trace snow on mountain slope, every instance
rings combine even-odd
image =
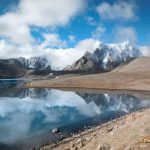
[[[129,58],[142,56],[142,54],[140,50],[134,46],[132,45],[128,42],[126,42],[118,44],[105,44],[101,42],[97,43],[96,44],[95,49],[93,53],[86,52],[83,56],[72,65],[65,68],[65,70],[85,70],[83,71],[92,70],[100,70],[109,68],[113,68],[119,65],[124,62]]]
[[[45,68],[51,66],[48,64],[48,60],[44,57],[32,57],[28,59],[21,57],[19,58],[11,58],[6,60],[2,60],[4,61],[11,64],[14,64],[22,68],[28,69],[39,70],[43,70]]]

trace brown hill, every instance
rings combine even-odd
[[[126,63],[124,64],[119,66],[112,71],[113,72],[130,72],[128,73],[137,72],[150,72],[150,58],[148,57],[139,57],[141,58],[131,59]]]

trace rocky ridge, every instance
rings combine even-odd
[[[137,57],[139,57],[143,55],[141,51],[137,48],[128,42],[123,42],[125,43],[117,44],[108,44],[100,43],[98,47],[95,49],[93,53],[87,52],[78,60],[73,64],[71,66],[67,66],[64,70],[82,70],[86,71],[91,70],[91,71],[102,70],[110,70],[121,64],[125,62],[130,58]]]

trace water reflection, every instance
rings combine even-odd
[[[131,95],[123,94],[104,94],[96,93],[98,94],[86,93],[79,93],[69,91],[65,91],[42,89],[30,89],[12,88],[5,86],[5,88],[1,88],[0,93],[0,142],[5,144],[13,149],[29,149],[29,147],[39,144],[42,144],[52,139],[50,138],[56,138],[52,135],[50,135],[50,131],[52,128],[59,127],[65,132],[70,132],[79,129],[85,125],[90,125],[107,120],[114,118],[118,115],[127,113],[136,109],[139,109],[143,107],[150,107],[150,100],[142,100],[138,98]]]

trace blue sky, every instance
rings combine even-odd
[[[150,20],[149,15],[150,17],[150,10],[149,12],[150,6],[150,1],[148,0],[139,0],[131,1],[133,0],[127,1],[129,2],[125,1],[123,2],[131,3],[131,5],[135,5],[135,10],[133,10],[133,12],[137,18],[138,19],[124,20],[124,18],[120,19],[112,19],[102,18],[96,11],[98,6],[105,2],[106,3],[110,4],[110,6],[113,6],[114,4],[120,2],[116,0],[85,0],[88,6],[86,6],[85,10],[73,18],[67,25],[59,26],[60,25],[56,26],[51,27],[51,26],[44,28],[38,28],[36,31],[32,30],[32,26],[31,28],[32,36],[36,39],[44,40],[42,38],[43,31],[44,32],[48,32],[48,28],[55,28],[55,30],[60,36],[63,40],[67,40],[68,36],[70,35],[74,36],[76,40],[74,42],[70,42],[68,46],[72,46],[77,43],[77,42],[86,38],[90,38],[92,33],[95,29],[97,26],[101,26],[102,28],[106,28],[105,34],[103,36],[96,38],[102,41],[107,42],[109,43],[114,42],[112,34],[114,29],[118,26],[132,27],[135,28],[135,29],[137,36],[136,44],[146,45],[150,43],[150,28],[149,30],[150,24]],[[0,0],[0,14],[3,15],[11,11],[13,12],[18,6],[20,2],[19,0]],[[92,18],[94,23],[90,24],[88,21],[89,18]],[[121,3],[124,0],[120,0]]]
[[[37,55],[42,55],[42,52],[52,51],[52,53],[57,50],[62,51],[67,49],[70,53],[72,49],[83,49],[85,51],[90,49],[92,44],[97,41],[101,41],[105,43],[118,43],[126,41],[130,41],[132,44],[140,46],[150,46],[150,17],[149,19],[150,13],[150,0],[0,0],[0,52],[5,50],[0,57],[5,57],[9,53],[11,54],[10,57],[14,57],[19,56],[18,52],[23,56],[31,56],[37,52]],[[24,51],[26,48],[26,52]]]
[[[131,27],[135,29],[136,34],[137,38],[135,42],[135,44],[144,45],[150,44],[150,28],[149,30],[150,24],[150,20],[149,15],[150,17],[150,10],[149,12],[150,6],[150,1],[146,0],[137,0],[134,2],[129,2],[136,7],[134,11],[135,15],[137,18],[129,20],[119,19],[113,19],[115,20],[108,19],[104,19],[98,14],[96,10],[98,6],[103,2],[99,0],[90,0],[89,3],[87,10],[77,16],[73,19],[71,21],[68,25],[61,27],[63,26],[58,26],[56,30],[60,35],[62,39],[67,39],[68,36],[71,35],[75,36],[77,42],[86,38],[90,38],[92,34],[98,26],[99,26],[106,29],[104,34],[99,37],[97,37],[97,39],[107,43],[116,42],[113,38],[113,32],[116,32],[113,30],[119,26],[127,27]],[[109,3],[109,4],[113,6],[117,1],[111,0],[108,0],[104,1]],[[41,31],[37,31],[39,32],[33,33],[36,38],[39,38],[39,34],[37,34]],[[93,24],[88,22],[89,18],[93,19]],[[72,45],[77,43],[69,43],[69,46],[74,46]],[[128,39],[126,40],[131,40],[129,39]]]

